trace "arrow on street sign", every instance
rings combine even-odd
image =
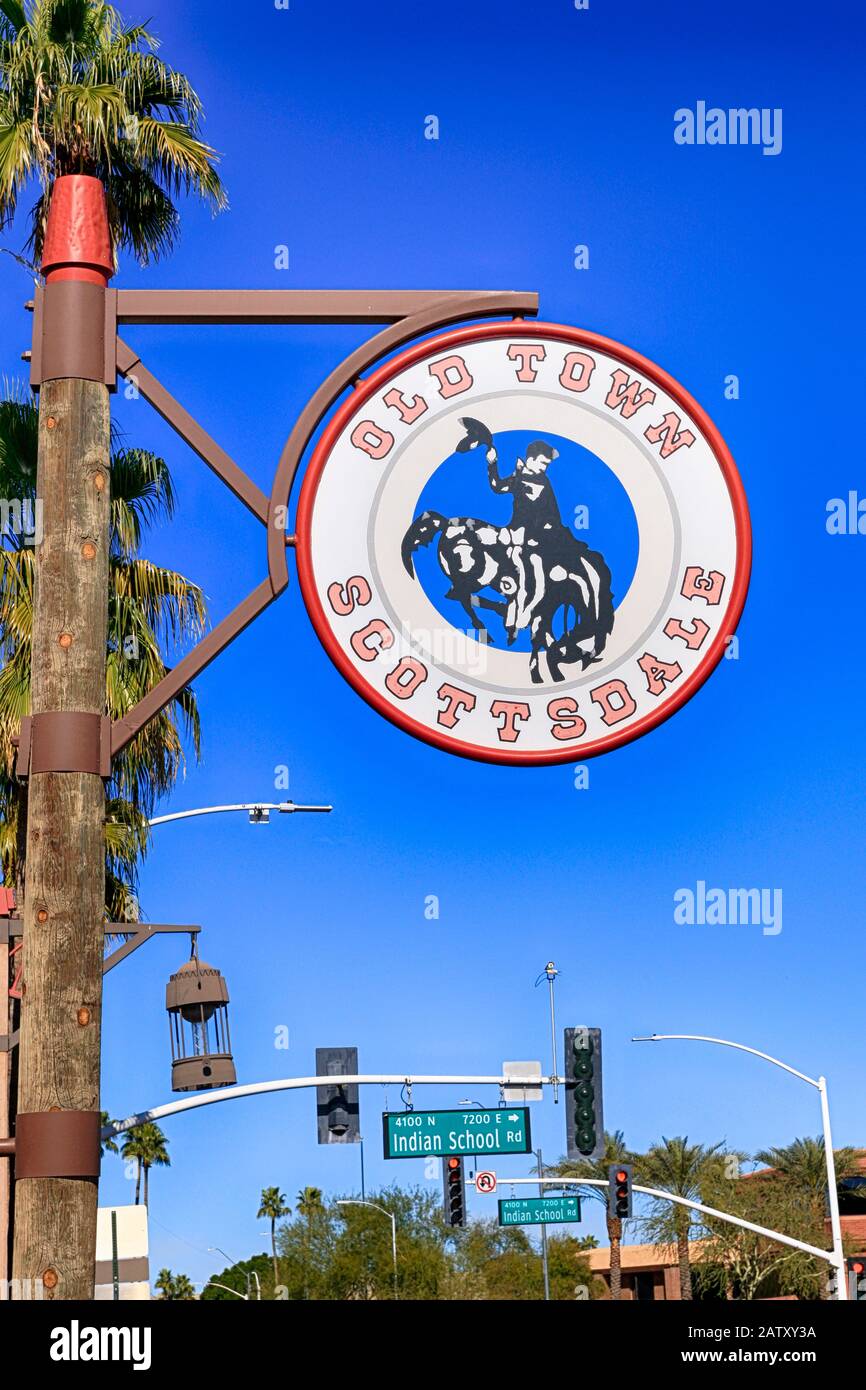
[[[484,1171],[476,1174],[475,1183],[476,1191],[486,1195],[490,1195],[496,1191],[497,1183],[497,1179],[495,1173],[491,1171]]]

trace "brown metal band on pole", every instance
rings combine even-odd
[[[58,1111],[19,1113],[16,1120],[15,1153],[16,1181],[29,1178],[59,1178],[98,1179],[100,1167],[100,1133],[101,1119],[98,1111]]]
[[[90,773],[107,779],[111,772],[111,722],[108,717],[89,712],[49,711],[22,718],[16,763],[16,777],[22,779],[35,773],[54,772]]]
[[[30,375],[31,389],[38,390],[45,381],[64,378],[90,380],[103,383],[112,391],[116,390],[117,368],[116,351],[117,321],[116,316],[117,292],[85,281],[62,280],[37,288],[34,300],[33,342]]]

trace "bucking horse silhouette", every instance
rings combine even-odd
[[[437,559],[451,586],[445,596],[460,604],[483,642],[495,640],[477,610],[487,609],[502,617],[508,645],[512,646],[519,632],[528,628],[531,642],[530,669],[532,683],[543,683],[542,656],[552,681],[564,680],[562,666],[579,662],[581,670],[600,659],[615,621],[610,572],[602,555],[578,540],[562,522],[555,492],[545,472],[559,451],[541,438],[527,445],[525,459],[518,458],[512,475],[501,477],[492,432],[479,421],[466,416],[459,421],[466,433],[457,446],[457,453],[484,447],[488,466],[488,480],[494,492],[512,495],[513,515],[506,528],[472,517],[448,518],[429,509],[416,517],[404,535],[401,552],[406,571],[415,578],[414,552],[438,539]],[[499,598],[487,596],[483,591],[492,590]]]

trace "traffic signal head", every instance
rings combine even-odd
[[[602,1095],[601,1031],[596,1028],[565,1028],[564,1057],[564,1072],[566,1095],[567,1154],[570,1159],[597,1158],[604,1153],[604,1137]]]
[[[857,1301],[866,1301],[866,1258],[861,1256],[847,1259],[849,1300]]]
[[[444,1206],[446,1224],[452,1227],[464,1227],[466,1223],[465,1189],[462,1158],[452,1156],[443,1160]]]
[[[627,1163],[610,1165],[609,1173],[608,1210],[611,1217],[621,1220],[626,1219],[632,1216],[632,1165]]]
[[[317,1131],[319,1144],[360,1142],[359,1088],[357,1084],[335,1085],[316,1086],[317,1102]],[[323,1077],[353,1075],[358,1075],[358,1048],[316,1048],[316,1074]]]

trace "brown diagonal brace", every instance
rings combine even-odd
[[[267,524],[268,498],[247,475],[180,404],[142,363],[140,358],[130,346],[118,337],[117,342],[117,370],[125,377],[132,378],[139,392],[207,465],[222,479],[233,493],[263,524]]]
[[[17,739],[16,777],[21,780],[35,773],[60,772],[90,773],[107,779],[111,773],[111,723],[108,717],[89,712],[69,711],[49,711],[22,718],[20,734]]]
[[[16,1121],[15,1150],[15,1182],[30,1178],[63,1178],[98,1179],[100,1166],[100,1137],[101,1117],[98,1111],[57,1110],[45,1112],[19,1112]]]
[[[224,648],[252,622],[278,595],[271,583],[270,579],[266,579],[203,639],[125,716],[113,724],[111,736],[111,755],[115,756],[142,730],[149,721],[216,658]]]

